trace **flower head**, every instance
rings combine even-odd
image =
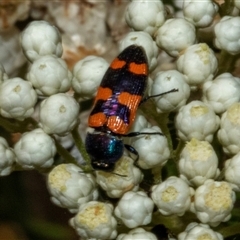
[[[134,228],[138,226],[145,225],[149,224],[151,222],[154,205],[153,201],[149,198],[145,192],[141,191],[136,192],[130,191],[124,194],[118,203],[114,211],[114,213],[117,217],[121,219],[126,226],[130,228]]]
[[[67,208],[70,212],[75,213],[77,212],[79,207],[83,204],[93,200],[97,200],[98,196],[98,191],[96,187],[96,183],[94,178],[91,174],[87,174],[83,173],[81,168],[73,164],[60,164],[52,169],[48,175],[48,180],[47,182],[49,191],[51,195],[51,200],[57,205],[64,208]]]
[[[63,51],[61,41],[61,37],[60,33],[57,28],[45,21],[32,21],[22,33],[21,36],[21,43],[23,51],[28,60],[32,62],[38,59],[39,57],[49,55],[53,55],[59,57],[61,57]]]
[[[76,215],[70,221],[71,226],[74,228],[80,237],[90,239],[90,238],[105,239],[115,239],[117,235],[116,226],[117,228],[117,223],[116,219],[112,215],[113,210],[113,206],[111,204],[94,201],[91,201],[81,205]]]
[[[211,226],[218,226],[221,222],[225,222],[229,220],[231,216],[231,212],[236,199],[235,193],[234,193],[230,184],[226,182],[218,182],[211,179],[205,181],[203,185],[199,186],[196,190],[194,197],[194,201],[192,204],[191,209],[202,223],[207,223]]]
[[[19,141],[15,144],[14,149],[15,152],[17,156],[17,163],[21,165],[24,169],[32,169],[36,168],[38,169],[51,167],[54,161],[54,157],[56,153],[56,148],[54,140],[40,128],[33,130],[30,132],[25,132],[21,137]]]

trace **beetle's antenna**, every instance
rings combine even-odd
[[[127,175],[117,174],[119,173],[113,172],[108,172],[108,173],[116,175],[122,177],[127,177]],[[92,173],[98,171],[94,169],[93,169],[88,173]],[[83,171],[79,171],[79,173],[86,173]]]

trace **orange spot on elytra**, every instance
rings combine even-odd
[[[142,74],[147,75],[148,71],[147,65],[146,63],[138,64],[134,62],[131,62],[129,65],[129,71],[135,74],[139,74],[137,75]]]
[[[127,63],[125,61],[121,60],[120,60],[117,58],[115,58],[111,64],[110,67],[113,69],[120,69]]]
[[[137,109],[142,99],[142,96],[140,95],[133,95],[127,92],[122,92],[118,97],[118,102],[128,107],[129,111],[130,109],[129,124],[127,126],[126,133],[130,128],[131,126],[134,121],[136,114]]]
[[[112,90],[109,88],[107,88],[99,87],[95,100],[95,104],[97,100],[105,100],[109,99],[112,95]]]
[[[127,92],[121,92],[119,96],[118,97],[118,102],[129,107],[130,110],[135,108],[138,107],[139,104],[142,98],[142,96],[140,95],[133,95]]]
[[[123,121],[120,117],[116,116],[111,116],[108,118],[107,125],[108,127],[112,132],[120,134],[126,134],[129,129],[129,125],[123,122]]]
[[[91,114],[88,120],[88,125],[91,127],[97,127],[102,126],[106,123],[107,119],[106,115],[102,112],[98,112],[100,113],[96,113],[92,115]]]

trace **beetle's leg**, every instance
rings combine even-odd
[[[136,159],[134,161],[134,165],[138,166],[137,165],[137,162],[139,158],[139,155],[135,148],[130,145],[126,144],[124,144],[125,148],[131,153],[135,155],[136,155]]]
[[[131,132],[127,134],[122,134],[118,136],[127,137],[135,137],[141,135],[159,135],[164,136],[164,134],[160,132]]]

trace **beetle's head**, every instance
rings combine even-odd
[[[110,171],[109,172],[114,170],[115,164],[121,157],[123,155],[124,147],[123,141],[110,134],[104,133],[88,133],[86,137],[85,146],[86,146],[86,150],[88,153],[91,159],[91,164],[94,170]]]

